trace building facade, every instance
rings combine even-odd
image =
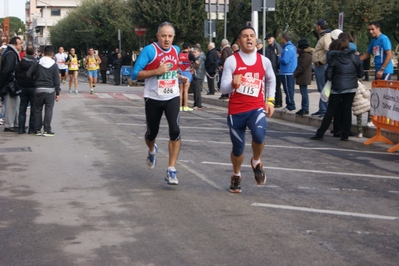
[[[58,21],[62,19],[68,15],[69,11],[79,6],[82,0],[31,0],[26,3],[26,20],[26,37],[25,39],[27,44],[33,44],[37,49],[41,46],[47,45],[51,45],[50,38],[50,28],[58,23]]]

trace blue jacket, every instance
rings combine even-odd
[[[297,52],[296,47],[291,43],[293,42],[289,41],[284,45],[282,47],[282,52],[280,58],[280,75],[293,75],[294,72],[297,67]]]

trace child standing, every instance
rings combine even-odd
[[[353,101],[352,109],[353,113],[357,118],[358,137],[361,138],[363,137],[362,119],[362,115],[363,113],[367,113],[370,109],[370,91],[364,84],[359,81],[358,82],[358,88]]]

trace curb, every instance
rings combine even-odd
[[[317,128],[321,125],[322,118],[309,116],[299,116],[294,113],[290,113],[284,112],[280,109],[276,109],[272,117],[274,118],[283,120],[299,124],[313,126]],[[208,104],[215,106],[223,107],[228,108],[228,100],[219,100],[217,95],[213,96],[207,97],[202,96],[202,102]],[[395,143],[399,143],[399,134],[394,132],[388,131],[382,129],[383,135]],[[363,126],[363,138],[370,138],[376,135],[376,127],[369,127]],[[351,129],[353,132],[357,132],[357,125],[352,125]],[[193,100],[193,94],[189,94],[189,100]],[[332,129],[332,125],[331,125],[329,129]]]

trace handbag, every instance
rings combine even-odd
[[[331,92],[331,81],[327,81],[325,84],[321,93],[321,94],[320,98],[321,96],[322,101],[327,102],[329,101],[329,97]]]
[[[16,79],[14,77],[13,81],[10,82],[6,85],[7,91],[10,95],[11,97],[15,97],[20,95],[22,91],[22,89],[20,88],[18,83]]]

